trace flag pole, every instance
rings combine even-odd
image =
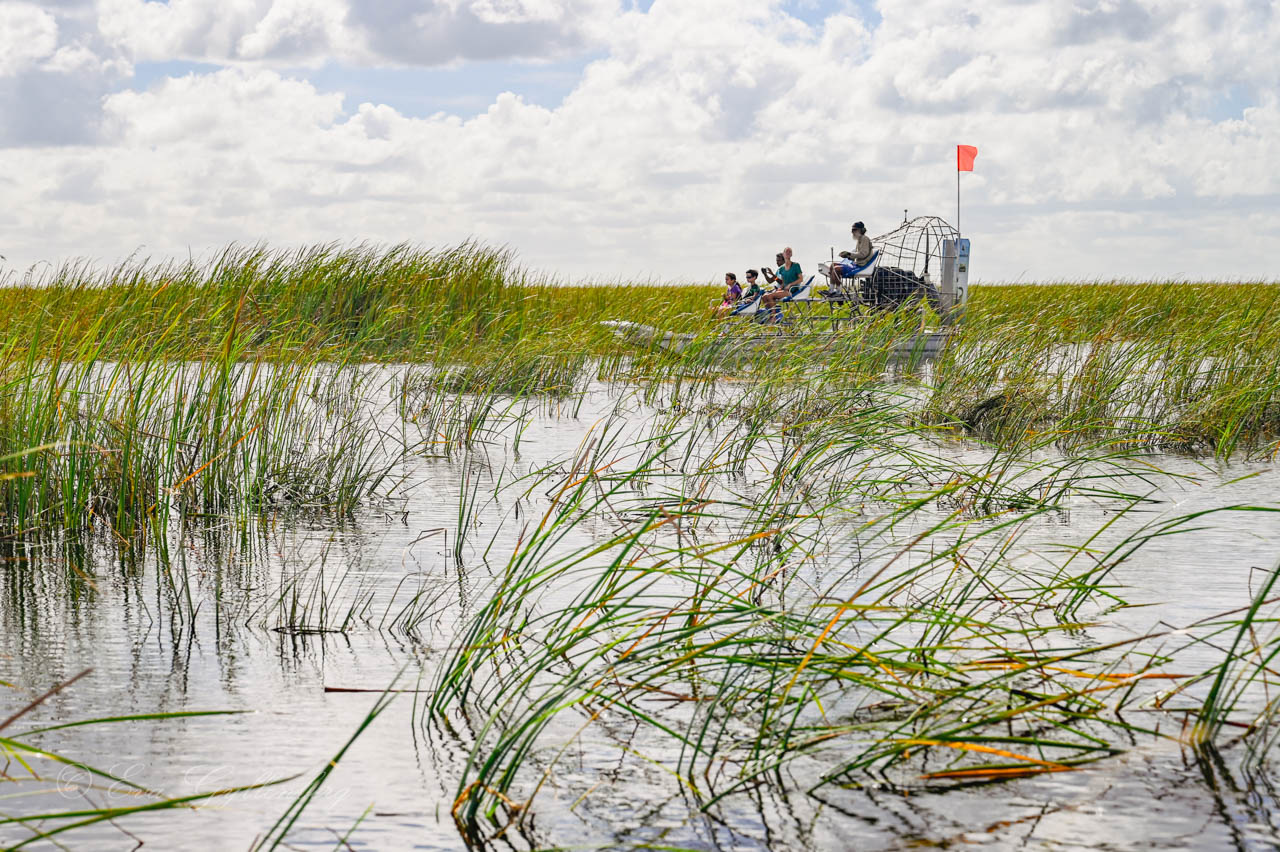
[[[957,173],[956,202],[956,237],[960,240],[961,228],[961,191],[960,184],[961,180],[960,173],[964,171],[972,171],[974,160],[977,154],[977,147],[961,145],[957,147],[957,161],[956,165]]]
[[[959,238],[961,232],[960,225],[960,174],[959,163],[957,163],[957,220],[956,224],[957,238]]]

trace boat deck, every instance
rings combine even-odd
[[[638,323],[623,321],[608,321],[602,324],[609,327],[616,337],[644,347],[656,347],[679,353],[695,345],[709,352],[720,350],[730,352],[745,349],[755,351],[787,342],[801,342],[819,347],[827,343],[836,343],[847,335],[849,331],[836,328],[825,330],[815,330],[790,326],[732,326],[715,335],[699,335],[666,331]],[[953,327],[920,331],[894,341],[890,346],[892,355],[904,357],[936,357],[958,333]]]

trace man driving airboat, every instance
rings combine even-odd
[[[874,251],[872,242],[867,235],[866,227],[862,221],[856,221],[851,227],[851,233],[855,242],[855,248],[851,251],[842,251],[838,254],[842,261],[827,266],[827,273],[833,288],[840,289],[842,278],[851,277],[864,269],[873,257]]]

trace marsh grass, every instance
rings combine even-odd
[[[1176,695],[1192,698],[1204,725],[1186,743],[1214,742],[1223,729],[1211,721],[1253,712],[1251,743],[1264,755],[1274,706],[1256,698],[1275,686],[1269,666],[1277,639],[1256,638],[1208,672],[1181,672],[1177,662],[1184,650],[1227,632],[1254,636],[1258,610],[1275,607],[1264,588],[1248,613],[1101,643],[1082,641],[1096,617],[1125,601],[1109,577],[1148,541],[1194,528],[1201,515],[1160,519],[1100,548],[1098,538],[1031,558],[1017,544],[1028,523],[1082,495],[1118,503],[1117,519],[1146,498],[1123,490],[1160,477],[1146,461],[1078,441],[1079,455],[1045,462],[1028,452],[974,469],[931,451],[924,433],[904,427],[896,405],[869,388],[854,415],[849,405],[822,406],[826,393],[771,400],[770,422],[796,425],[754,435],[753,408],[688,407],[638,445],[604,430],[586,442],[571,464],[545,475],[554,495],[442,662],[427,708],[445,736],[469,743],[469,760],[459,772],[454,817],[475,844],[520,833],[531,846],[550,842],[534,828],[538,793],[615,756],[621,766],[660,766],[697,809],[715,813],[722,802],[763,786],[816,796],[827,786],[930,790],[1068,771],[1126,750],[1135,741],[1181,736],[1182,709],[1169,709],[1165,727],[1147,717]],[[606,517],[617,532],[586,547],[565,548],[579,526]],[[745,460],[728,462],[728,447],[747,445]]]
[[[509,252],[471,243],[440,249],[327,245],[282,252],[260,247],[231,246],[207,263],[157,262],[135,257],[111,269],[76,263],[30,275],[20,286],[0,288],[0,308],[6,312],[9,333],[23,340],[55,322],[62,340],[97,342],[106,358],[133,352],[141,341],[169,358],[208,358],[222,352],[232,319],[244,354],[279,360],[318,350],[343,359],[422,362],[443,355],[454,364],[487,354],[497,343],[517,344],[553,331],[559,343],[608,340],[594,324],[603,318],[650,319],[691,329],[709,314],[710,289],[610,283],[573,290],[571,298],[554,282],[522,270]]]
[[[1017,441],[1024,433],[1060,432],[1066,439],[1112,437],[1167,450],[1229,457],[1237,453],[1271,456],[1280,437],[1280,313],[1280,287],[1268,284],[1167,284],[1068,285],[977,288],[964,332],[934,368],[929,412],[934,422],[949,423],[1000,442]]]
[[[7,316],[9,362],[53,360],[264,360],[276,363],[391,361],[433,365],[431,388],[506,397],[575,394],[590,373],[626,381],[667,381],[678,374],[733,375],[766,369],[795,374],[799,381],[820,362],[848,362],[866,371],[891,368],[894,343],[936,319],[918,309],[869,314],[826,344],[781,341],[761,354],[736,350],[728,324],[709,320],[715,287],[609,283],[569,287],[521,268],[511,253],[473,243],[443,248],[324,245],[289,252],[233,245],[206,263],[130,260],[112,269],[74,264],[33,274],[20,286],[0,289],[0,307]],[[1000,441],[1016,441],[1027,431],[1128,440],[1140,431],[1147,446],[1226,457],[1238,452],[1269,455],[1280,437],[1280,326],[1276,285],[1165,283],[975,286],[961,333],[939,364],[922,372],[930,391],[926,420]],[[599,325],[602,320],[630,320],[699,337],[684,353],[635,352]]]
[[[1158,625],[1143,635],[1099,643],[1087,636],[1125,599],[1116,572],[1149,541],[1193,529],[1199,516],[1131,521],[1168,476],[1151,450],[1270,455],[1280,435],[1276,288],[1179,284],[977,288],[964,327],[938,362],[900,357],[894,347],[931,319],[917,310],[869,316],[834,338],[779,334],[774,347],[743,348],[708,319],[714,288],[606,285],[568,289],[525,272],[508,252],[470,244],[440,250],[326,246],[289,253],[234,246],[207,265],[130,262],[108,271],[72,265],[0,294],[9,324],[0,348],[0,523],[14,552],[41,539],[72,550],[89,584],[101,545],[162,563],[168,605],[194,625],[202,590],[168,542],[192,536],[233,540],[266,521],[344,517],[396,491],[402,465],[433,458],[460,470],[447,529],[434,530],[455,574],[488,568],[494,579],[442,653],[425,711],[433,732],[464,745],[452,812],[465,838],[480,844],[518,832],[542,846],[532,816],[565,765],[655,767],[703,813],[760,788],[813,797],[833,788],[879,788],[904,793],[1071,771],[1142,742],[1171,737],[1203,752],[1244,741],[1255,766],[1266,766],[1275,740],[1275,572],[1242,609],[1191,625]],[[405,578],[387,598],[325,555],[282,576],[263,600],[236,604],[245,621],[293,634],[390,629],[414,641],[448,604],[438,584]],[[572,416],[603,386],[615,405],[570,457],[544,461],[515,476],[494,456],[521,454],[521,438],[536,415]],[[1108,505],[1110,522],[1054,552],[1028,553],[1019,543],[1030,524],[1085,499]],[[623,345],[598,325],[602,319],[625,319],[698,335],[681,353]],[[264,849],[284,843],[327,769],[268,833]],[[1178,659],[1203,647],[1220,652],[1213,667],[1184,671]],[[478,519],[506,510],[486,539]]]
[[[221,361],[186,364],[153,361],[105,363],[92,360],[26,361],[9,384],[0,421],[0,476],[7,478],[0,501],[0,519],[14,535],[54,529],[70,532],[103,527],[122,542],[142,542],[154,531],[167,528],[177,514],[228,514],[317,508],[343,513],[378,491],[396,462],[395,441],[387,441],[363,409],[365,385],[358,372],[335,370],[313,364],[286,365]]]

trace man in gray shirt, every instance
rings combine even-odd
[[[833,263],[828,268],[829,276],[833,286],[839,288],[842,277],[850,277],[861,270],[871,259],[874,252],[872,243],[866,234],[866,228],[863,222],[859,221],[852,224],[851,232],[855,242],[855,248],[852,252],[848,251],[843,251],[838,254],[843,259],[838,263]]]

